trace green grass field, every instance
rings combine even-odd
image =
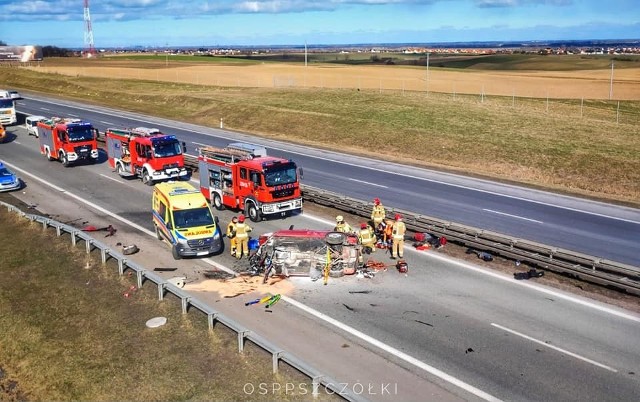
[[[215,127],[224,119],[225,128],[277,139],[398,162],[517,183],[566,193],[640,206],[640,101],[520,98],[403,91],[381,91],[370,89],[252,88],[209,86],[138,80],[122,80],[40,73],[24,69],[0,67],[0,85],[99,104]],[[511,62],[525,68],[525,58],[510,58]],[[146,61],[131,62],[146,69]],[[537,60],[552,60],[541,55]]]

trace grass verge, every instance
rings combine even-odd
[[[278,374],[271,374],[271,356],[254,345],[249,344],[242,355],[237,352],[237,339],[235,333],[219,325],[212,331],[208,331],[205,316],[195,311],[182,315],[179,301],[168,298],[158,302],[155,286],[145,285],[126,298],[122,294],[136,283],[133,278],[118,276],[116,263],[101,264],[98,252],[89,254],[71,245],[68,236],[56,237],[53,230],[45,232],[42,227],[0,207],[0,261],[0,329],[0,400],[311,400],[311,381],[284,363]],[[155,329],[146,328],[145,321],[156,316],[165,316],[169,320],[165,326]],[[257,392],[258,384],[267,384],[270,392],[263,394]],[[256,391],[250,394],[245,391],[245,384],[253,384]],[[285,392],[286,384],[297,384],[295,390]],[[281,390],[271,392],[273,383],[281,385]],[[321,392],[321,400],[330,398]]]

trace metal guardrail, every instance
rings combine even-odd
[[[581,280],[616,288],[640,297],[640,268],[597,257],[501,234],[494,232],[439,219],[404,210],[386,207],[388,214],[402,213],[407,229],[414,232],[425,232],[440,236],[444,236],[450,241],[469,247],[482,250],[510,259],[528,263],[532,266],[568,275]],[[372,203],[306,185],[302,185],[304,202],[312,202],[366,218],[370,218]],[[185,155],[185,165],[193,170],[197,170],[197,158]]]
[[[387,208],[388,213],[402,213],[407,229],[416,232],[427,232],[439,236],[445,236],[448,240],[472,248],[490,252],[511,259],[521,261],[540,268],[570,275],[579,279],[625,290],[627,292],[640,296],[640,268],[592,256],[505,235],[494,232],[434,218],[399,209]],[[303,186],[303,201],[313,202],[364,217],[369,218],[373,204],[363,201],[309,186]]]
[[[42,223],[44,231],[50,227],[55,228],[56,235],[60,236],[64,233],[70,234],[72,244],[76,246],[79,239],[84,242],[87,255],[96,249],[100,250],[102,263],[106,264],[109,259],[117,260],[119,274],[124,275],[125,270],[130,269],[135,272],[139,289],[147,279],[157,285],[158,299],[163,301],[165,294],[170,293],[178,297],[181,301],[182,314],[187,314],[191,306],[207,315],[208,329],[213,330],[215,322],[217,322],[237,333],[238,351],[242,354],[246,340],[250,341],[271,354],[272,358],[272,370],[274,374],[278,372],[279,362],[285,362],[298,370],[312,380],[312,396],[317,397],[319,393],[319,387],[323,386],[331,390],[333,394],[349,401],[367,401],[363,396],[344,388],[339,382],[332,378],[323,374],[299,358],[279,347],[260,335],[225,315],[218,312],[205,303],[173,284],[138,264],[127,259],[125,255],[111,249],[109,245],[102,243],[79,229],[42,216],[25,213],[13,205],[0,201],[10,211],[15,212],[29,220]]]

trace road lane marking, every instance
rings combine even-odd
[[[524,220],[528,221],[542,224],[543,222],[541,221],[516,215],[514,215],[489,209],[483,209],[483,211],[489,212],[497,214],[515,218]]]
[[[41,107],[40,109],[46,111],[50,111],[50,109]]]
[[[372,337],[361,332],[331,317],[305,305],[283,294],[281,298],[292,305],[326,322],[327,322],[344,331],[363,340],[368,343],[379,348],[392,355],[448,382],[459,387],[476,396],[487,401],[499,401],[501,400],[452,376],[409,355]]]
[[[590,215],[602,217],[635,224],[640,224],[640,221],[618,217],[545,202],[501,193],[494,191],[479,189],[473,187],[436,180],[403,173],[386,170],[376,167],[363,166],[358,164],[335,159],[329,159],[324,155],[321,157],[302,152],[271,145],[266,146],[272,149],[321,160],[345,165],[373,171],[383,172],[388,174],[460,188],[493,195],[562,209]],[[175,124],[165,123],[163,126],[186,131],[211,137],[219,138],[227,140],[236,141],[238,137],[232,137],[220,134],[223,130],[211,128],[207,129],[217,131],[217,134],[213,134],[200,130],[190,130]],[[92,108],[82,104],[83,109],[109,116],[113,116],[150,124],[157,124],[157,121],[146,120],[140,116],[129,117],[107,112],[102,108]],[[62,103],[39,99],[38,102],[47,103],[55,105],[69,106]],[[467,179],[466,177],[457,175],[449,174],[451,176]],[[580,198],[564,196],[568,198],[572,198],[584,201]],[[560,196],[557,194],[542,192],[555,196]],[[194,144],[205,145],[197,142],[193,142]],[[398,165],[401,169],[407,166]],[[376,162],[370,159],[362,158],[369,161]],[[343,155],[346,157],[352,157],[352,155]],[[480,181],[496,184],[484,180]],[[434,173],[443,174],[440,172],[432,172]],[[44,111],[49,109],[41,108]],[[303,148],[303,146],[297,145],[298,147]],[[80,106],[71,106],[80,108]],[[523,187],[515,187],[518,189]]]
[[[294,306],[327,322],[343,330],[351,333],[387,352],[424,370],[485,400],[490,401],[500,402],[501,400],[454,377],[409,355],[394,348],[349,326],[293,299],[283,296],[284,299]],[[140,231],[152,237],[156,237],[155,233],[96,204],[82,198],[28,172],[11,164],[6,165],[37,181],[45,185],[53,188],[75,199]],[[206,263],[233,275],[238,273],[208,258],[201,260]]]
[[[569,351],[547,343],[524,334],[508,328],[491,322],[491,326],[493,326],[507,332],[518,336],[543,346],[550,348],[559,352],[578,359],[591,364],[605,369],[615,373],[619,372],[617,370],[608,366],[577,354]]]
[[[135,223],[112,212],[96,204],[82,198],[70,192],[32,174],[12,164],[7,164],[8,166],[35,180],[60,192],[65,194],[74,199],[88,206],[138,230],[152,237],[156,238],[155,232],[149,230]],[[237,275],[236,272],[213,261],[209,258],[201,259],[201,260],[217,268],[219,268],[232,275]],[[102,176],[109,178],[110,177],[99,174]]]
[[[365,184],[378,187],[384,188],[388,188],[388,186],[378,184],[365,181],[351,178],[348,178],[348,180]]]
[[[115,126],[118,124],[106,121],[100,121],[100,123],[106,124],[108,125]]]

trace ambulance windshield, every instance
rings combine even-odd
[[[297,175],[296,168],[295,164],[290,163],[267,168],[265,172],[265,183],[269,187],[295,183],[297,180]]]
[[[89,141],[94,139],[94,134],[91,126],[87,125],[78,126],[77,127],[73,126],[68,127],[68,136],[70,142],[74,142]]]
[[[206,206],[201,208],[197,208],[185,210],[177,210],[173,211],[173,216],[176,229],[183,229],[192,227],[213,225],[214,221],[210,211]]]

